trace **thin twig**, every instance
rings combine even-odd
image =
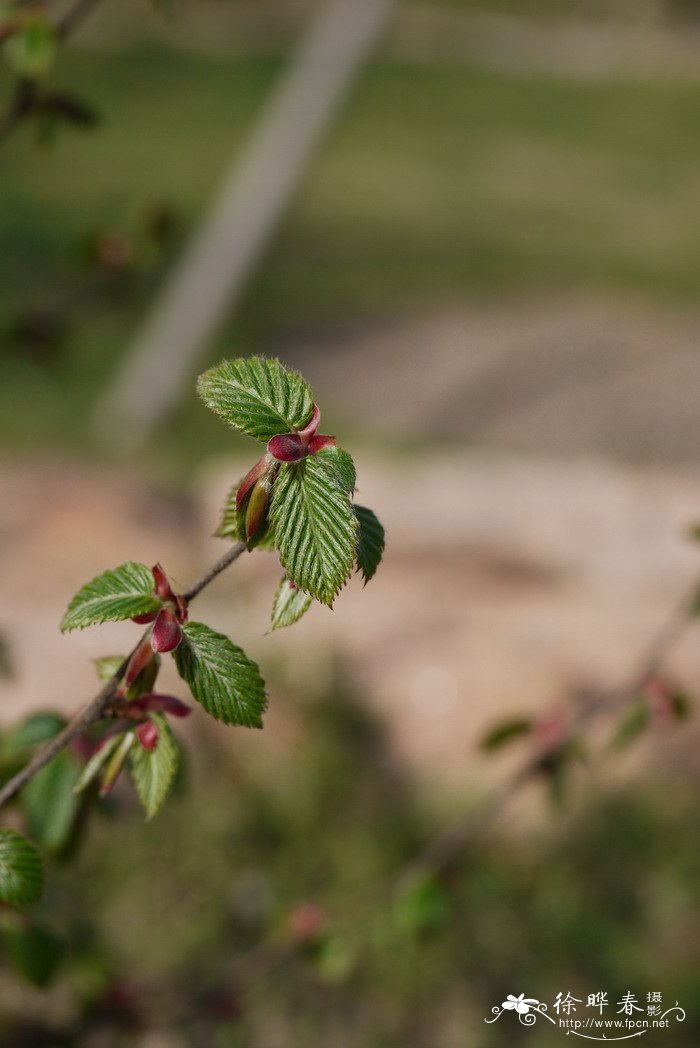
[[[118,669],[86,707],[79,713],[52,739],[14,776],[0,789],[0,808],[17,795],[30,779],[92,724],[100,718],[114,698],[129,661],[148,632],[147,630],[139,641],[125,658]],[[242,541],[234,545],[183,594],[188,604],[195,597],[242,554],[246,547]]]
[[[68,9],[61,19],[58,20],[55,26],[55,31],[58,38],[62,41],[75,32],[92,11],[102,0],[79,0],[74,6]]]
[[[215,578],[237,559],[246,549],[245,543],[241,542],[237,542],[220,558],[218,562],[198,579],[184,594],[184,598],[188,603],[192,600]]]

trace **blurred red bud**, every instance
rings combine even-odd
[[[126,672],[124,680],[125,685],[129,687],[133,684],[141,671],[148,665],[152,658],[153,654],[153,650],[147,636],[141,642],[131,657]]]
[[[324,911],[316,903],[306,902],[294,908],[290,913],[288,918],[291,935],[297,943],[304,944],[317,937],[324,929],[327,923]]]
[[[160,610],[155,621],[151,635],[150,641],[153,651],[164,653],[174,650],[180,643],[182,636],[182,630],[175,613],[171,608],[165,607]]]
[[[565,715],[560,712],[554,712],[540,717],[533,726],[533,737],[540,746],[548,751],[558,748],[566,739],[569,733],[567,721]]]
[[[152,720],[148,720],[136,727],[136,735],[142,747],[148,751],[153,751],[158,743],[159,735],[159,730],[157,725]]]
[[[149,693],[141,696],[130,703],[130,707],[134,707],[142,711],[157,712],[162,712],[174,716],[182,718],[188,716],[191,712],[191,708],[175,697],[167,695],[155,693]]]

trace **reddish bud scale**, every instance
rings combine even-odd
[[[176,614],[172,608],[164,607],[158,614],[151,633],[150,643],[153,651],[164,653],[174,650],[179,644],[182,638],[182,630]]]
[[[270,466],[270,461],[267,456],[263,456],[251,469],[239,484],[236,495],[236,508],[238,512],[242,511],[247,497],[249,493],[254,486],[267,472]]]
[[[336,445],[336,440],[335,436],[325,435],[314,435],[309,440],[308,448],[309,454],[315,454],[325,448]]]
[[[161,565],[158,563],[151,568],[154,579],[155,587],[155,594],[161,601],[171,601],[175,599],[175,595],[171,587],[166,574]]]
[[[136,730],[136,735],[141,746],[149,752],[153,751],[157,745],[159,737],[159,728],[152,720],[148,720],[138,726]]]
[[[130,687],[134,682],[140,673],[149,663],[153,655],[153,650],[147,636],[140,644],[132,656],[128,664],[124,680],[126,687]]]
[[[156,619],[157,612],[152,612],[140,615],[134,616],[130,619],[133,622],[140,625],[144,625],[152,622]]]
[[[274,435],[269,441],[267,447],[270,454],[279,461],[286,462],[294,462],[300,460],[308,455],[307,441],[298,434],[292,433]]]
[[[302,428],[296,431],[302,439],[307,439],[315,435],[320,421],[320,411],[317,405],[314,403],[312,415],[308,423]]]
[[[130,706],[142,712],[160,712],[181,718],[187,717],[191,711],[190,707],[175,697],[163,694],[155,693],[149,693],[141,696],[133,701]]]

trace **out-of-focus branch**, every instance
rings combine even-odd
[[[142,637],[122,663],[116,672],[84,709],[73,718],[65,728],[52,739],[13,777],[0,790],[0,808],[13,799],[33,777],[39,771],[86,729],[101,717],[114,698],[130,659],[141,643]],[[237,542],[183,594],[188,603],[195,597],[242,554],[246,548],[244,542]]]
[[[35,110],[38,97],[36,82],[21,76],[16,82],[14,90],[6,108],[0,115],[0,140],[9,136],[23,120]],[[54,31],[58,40],[62,43],[75,32],[101,0],[79,0],[54,23]],[[6,32],[5,37],[13,34]]]
[[[590,697],[570,720],[568,726],[568,738],[604,714],[613,713],[623,709],[640,696],[648,684],[663,671],[664,665],[673,648],[677,645],[694,618],[700,583],[695,582],[652,637],[640,657],[628,681],[617,689]],[[545,748],[531,755],[503,782],[492,791],[477,808],[458,820],[437,835],[400,875],[398,881],[403,881],[408,874],[420,869],[437,874],[445,872],[469,843],[474,839],[513,798],[524,784],[541,774],[548,758],[557,752]]]

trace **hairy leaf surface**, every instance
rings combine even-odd
[[[174,655],[178,671],[189,686],[193,695],[210,715],[225,723],[261,728],[266,702],[265,687],[258,666],[226,636],[201,623],[189,622],[183,628],[183,638]]]

